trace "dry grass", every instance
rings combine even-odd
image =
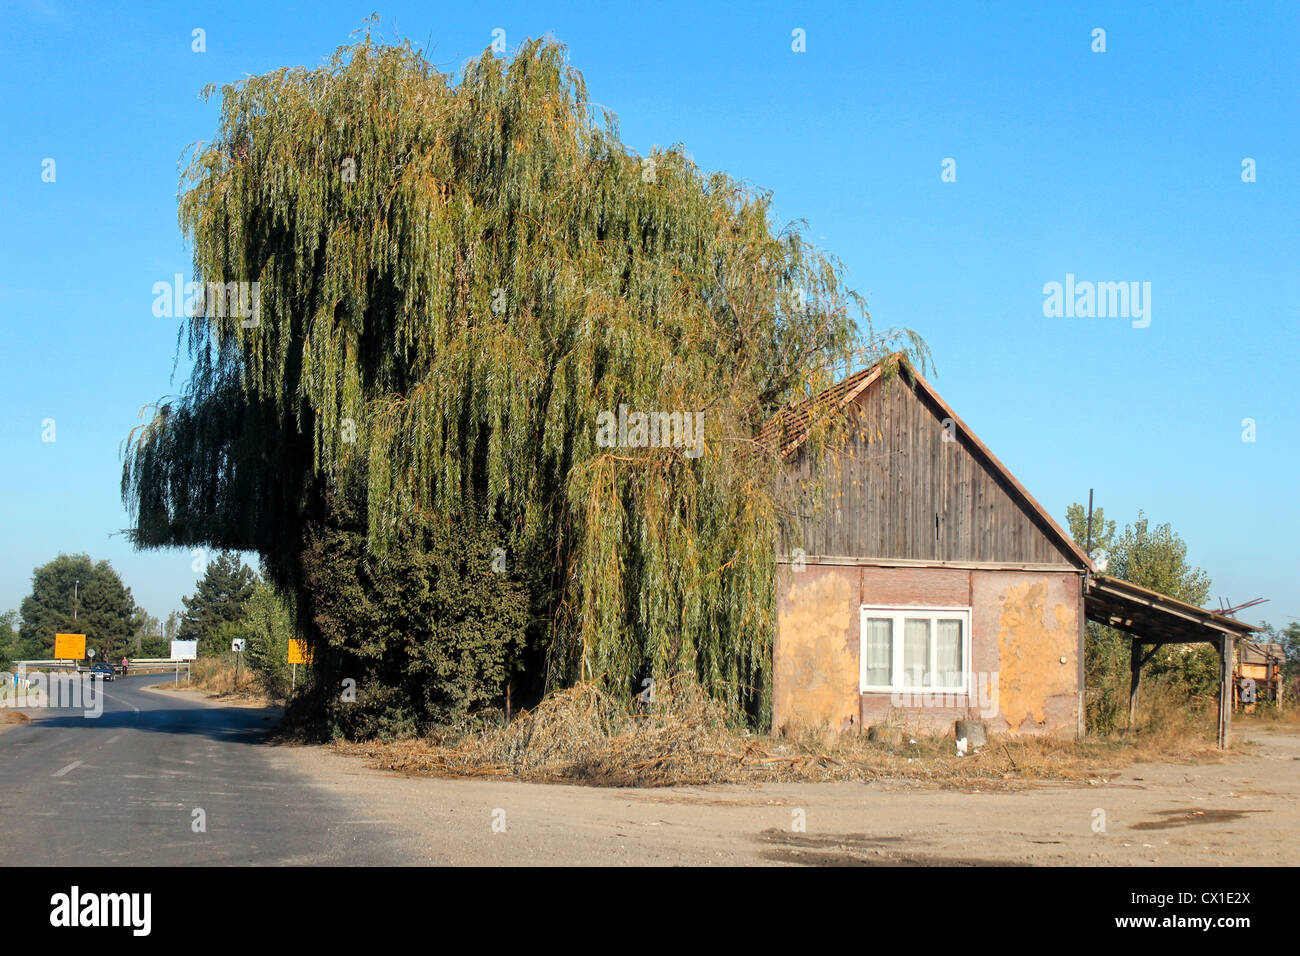
[[[449,730],[438,736],[390,742],[337,743],[338,751],[367,757],[379,768],[406,773],[457,777],[500,776],[533,781],[640,787],[734,783],[892,779],[926,787],[971,788],[1013,788],[1044,780],[1102,780],[1137,761],[1204,762],[1223,758],[1193,722],[1177,726],[1159,716],[1146,730],[1108,740],[1076,740],[1056,737],[994,735],[986,747],[959,757],[951,734],[923,733],[900,722],[901,740],[896,746],[870,741],[862,735],[829,733],[825,727],[809,728],[786,737],[756,735],[730,725],[720,707],[690,683],[661,684],[655,702],[640,710],[628,708],[591,683],[549,695],[538,707],[502,727],[472,731]]]
[[[1286,731],[1294,732],[1300,729],[1300,705],[1292,701],[1285,701],[1281,714],[1273,704],[1263,703],[1258,705],[1254,714],[1238,713],[1233,716],[1233,728]]]
[[[240,668],[238,684],[236,684],[234,664],[224,658],[201,658],[191,663],[191,680],[187,683],[183,677],[179,682],[173,681],[157,685],[161,690],[199,690],[216,699],[244,701],[266,701],[264,693],[247,668]]]

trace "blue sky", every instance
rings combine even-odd
[[[109,559],[148,611],[164,618],[196,581],[189,551],[134,552],[119,532],[128,522],[119,498],[120,446],[142,405],[175,390],[176,320],[153,318],[151,285],[191,268],[176,222],[177,161],[185,146],[214,132],[217,104],[199,101],[199,88],[287,65],[316,65],[378,9],[386,36],[400,30],[447,71],[482,51],[502,27],[511,51],[525,38],[550,33],[567,44],[595,99],[617,112],[625,141],[636,151],[680,141],[700,164],[771,190],[781,219],[806,218],[811,239],[841,257],[879,327],[914,327],[933,348],[937,390],[1057,519],[1092,486],[1110,519],[1169,521],[1213,580],[1213,598],[1272,600],[1246,617],[1281,624],[1298,615],[1300,433],[1291,417],[1300,342],[1300,116],[1300,6],[1292,3],[1050,4],[766,4],[342,3],[80,4],[49,0],[12,0],[0,13],[0,222],[0,437],[0,610],[19,606],[34,567],[67,550]],[[1124,318],[1045,318],[1043,285],[1070,274],[1080,281],[1151,282],[1151,325],[1140,329]],[[206,31],[206,53],[191,51],[193,29]],[[955,159],[956,182],[940,181],[944,159]],[[792,30],[805,30],[807,52],[792,51]],[[1242,182],[1244,158],[1255,159],[1257,181]],[[1094,28],[1105,29],[1105,53],[1092,52]],[[42,182],[44,159],[55,159],[55,182]],[[1256,441],[1242,441],[1245,418],[1255,420]],[[44,419],[55,420],[55,442],[42,441]]]

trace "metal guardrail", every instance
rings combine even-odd
[[[31,668],[62,669],[82,669],[79,661],[55,660],[17,660],[10,663],[11,667],[24,669]]]
[[[18,660],[11,662],[10,667],[16,670],[39,669],[53,669],[83,671],[94,665],[79,661],[57,660]],[[136,671],[171,670],[177,671],[183,666],[188,672],[191,661],[165,658],[141,659],[128,659],[127,674]],[[98,663],[110,663],[115,672],[121,673],[120,663],[115,662],[94,662]]]

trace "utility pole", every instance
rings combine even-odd
[[[1089,501],[1087,523],[1086,542],[1085,552],[1091,560],[1092,554],[1091,544],[1092,536],[1093,502],[1093,495],[1094,489],[1090,488],[1089,495]]]

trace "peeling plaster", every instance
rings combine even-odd
[[[998,633],[1000,655],[999,696],[1002,712],[1010,733],[1017,733],[1027,719],[1041,725],[1046,720],[1048,698],[1059,695],[1074,695],[1076,691],[1077,623],[1073,608],[1069,605],[1049,600],[1048,584],[1044,580],[1008,585],[1000,596],[1001,610]]]
[[[824,722],[834,729],[847,729],[857,717],[859,676],[857,654],[858,593],[852,574],[829,572],[791,576],[793,580],[779,616],[780,639],[778,667],[784,675],[778,690],[777,710],[784,722],[814,725]]]

